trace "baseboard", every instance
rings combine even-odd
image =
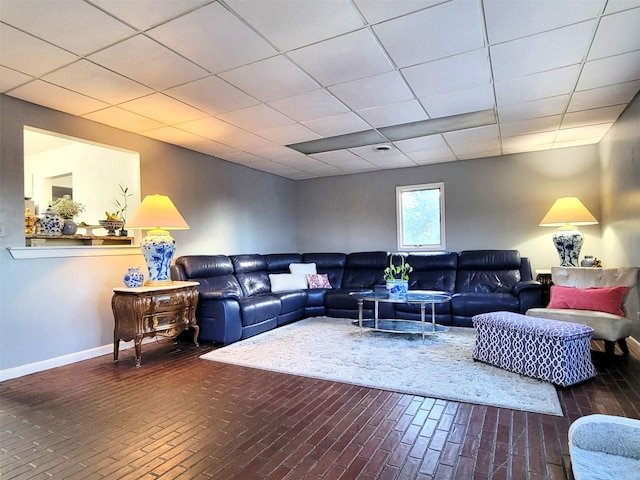
[[[6,369],[0,369],[0,382],[51,369],[108,354],[113,355],[113,344],[109,344],[98,347],[54,358]],[[120,351],[133,348],[133,342],[124,342],[120,341]],[[145,344],[154,340],[151,338],[145,338],[142,343]]]

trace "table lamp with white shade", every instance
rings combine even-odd
[[[184,230],[190,228],[168,196],[156,194],[146,196],[132,216],[127,222],[127,227],[133,229],[148,230],[147,235],[141,242],[140,247],[148,268],[148,280],[144,283],[151,286],[166,285],[171,284],[170,273],[171,262],[176,248],[175,240],[169,234],[168,230]]]
[[[563,197],[556,200],[539,225],[542,226],[554,226],[559,227],[552,237],[561,261],[561,266],[568,267],[579,267],[578,261],[580,252],[585,239],[581,233],[576,226],[597,224],[599,222],[595,218],[577,197]]]

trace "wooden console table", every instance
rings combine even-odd
[[[195,315],[198,299],[197,282],[176,282],[166,286],[146,286],[135,288],[118,287],[113,289],[112,306],[115,321],[114,334],[114,361],[118,361],[119,344],[120,340],[128,341],[133,340],[135,345],[135,356],[136,368],[141,365],[141,344],[144,337],[164,336],[174,338],[183,331],[190,327],[194,328],[194,343],[198,346],[199,327],[196,322]]]

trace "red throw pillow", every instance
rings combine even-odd
[[[547,308],[590,310],[598,311],[623,316],[622,304],[624,296],[627,290],[626,286],[594,288],[583,289],[553,285],[551,288],[551,298]]]

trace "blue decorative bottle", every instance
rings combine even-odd
[[[133,288],[139,287],[143,286],[144,282],[144,276],[137,267],[128,268],[128,272],[124,276],[124,283],[126,287]]]

